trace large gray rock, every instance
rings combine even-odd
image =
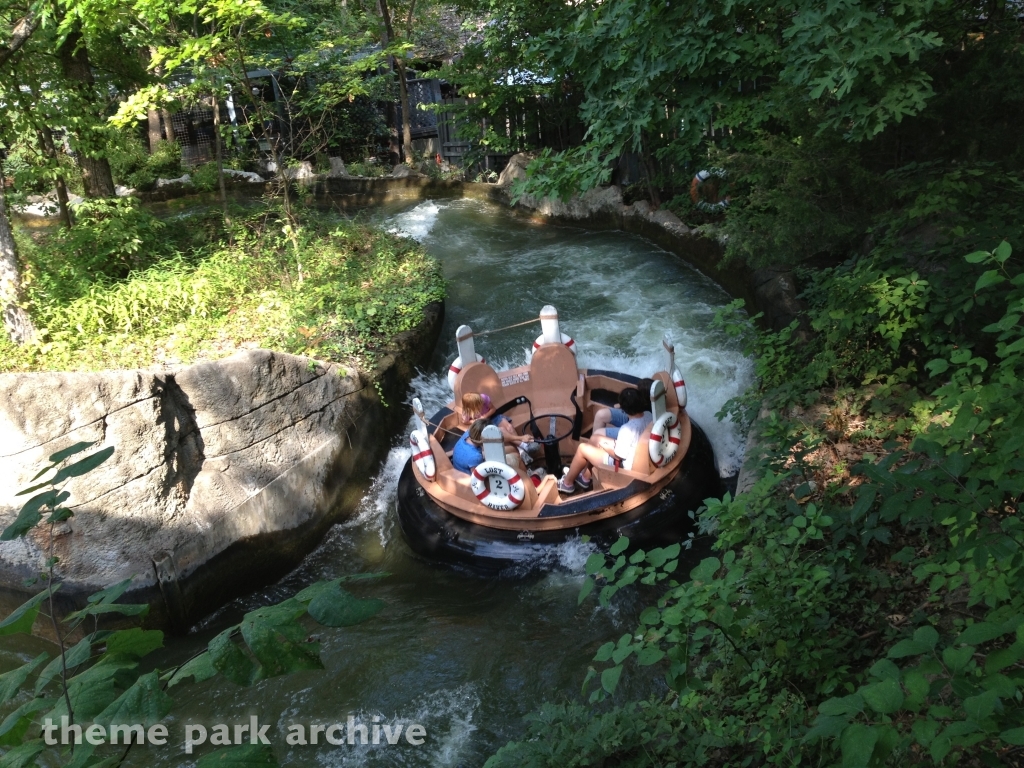
[[[383,407],[375,380],[389,399],[400,402],[415,365],[433,346],[443,313],[438,304],[430,311],[421,331],[407,335],[398,355],[387,357],[375,374],[345,374],[337,366],[265,350],[244,351],[224,360],[196,364],[168,372],[123,371],[119,372],[0,374],[0,530],[12,523],[26,497],[16,497],[53,453],[80,441],[97,442],[96,450],[113,446],[114,456],[96,470],[66,483],[74,516],[53,533],[64,594],[75,603],[93,591],[130,577],[135,598],[157,603],[157,622],[181,627],[224,599],[290,564],[315,545],[337,511],[339,495],[349,479],[369,476],[390,440],[389,419],[401,418],[400,409]],[[50,546],[49,530],[39,526],[23,539],[0,543],[0,587],[15,589],[38,573]]]
[[[328,159],[330,167],[328,174],[327,173],[328,178],[346,178],[350,176],[346,169],[343,159],[339,157],[329,157]]]

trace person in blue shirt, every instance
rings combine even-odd
[[[475,467],[484,461],[482,449],[483,430],[489,423],[487,419],[476,419],[469,428],[460,438],[453,449],[452,458],[453,467],[458,470],[467,473],[471,472]]]

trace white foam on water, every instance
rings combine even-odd
[[[345,745],[318,756],[318,764],[332,768],[374,768],[381,766],[400,768],[407,766],[426,766],[441,768],[458,765],[463,759],[473,733],[477,728],[473,721],[481,702],[474,684],[468,683],[451,690],[440,690],[413,698],[404,711],[390,714],[378,711],[363,710],[346,714],[337,720],[345,723],[349,714],[371,730],[374,716],[379,717],[379,723],[402,728],[399,744],[363,744]],[[408,744],[405,734],[408,727],[413,724],[423,725],[427,735],[424,744],[416,746]],[[288,717],[296,717],[297,713],[286,713],[282,717],[282,726]],[[386,741],[382,730],[380,740]]]
[[[388,218],[385,225],[389,233],[404,237],[410,237],[418,241],[422,241],[427,238],[436,221],[441,209],[434,201],[426,201],[409,210]]]
[[[355,515],[337,527],[342,530],[356,528],[363,530],[376,530],[382,547],[386,547],[390,540],[394,527],[394,518],[392,511],[395,507],[399,477],[406,463],[412,454],[408,436],[410,429],[400,434],[398,444],[391,448],[380,471],[374,478],[369,489],[361,500]]]

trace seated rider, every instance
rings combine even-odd
[[[598,410],[595,415],[592,436],[605,436],[613,439],[617,438],[619,428],[628,421],[629,417],[621,407],[606,407]],[[654,379],[644,378],[639,381],[636,388],[644,399],[644,411],[651,411],[650,392]]]
[[[478,418],[460,438],[454,447],[452,455],[452,463],[454,468],[465,473],[469,473],[478,465],[484,461],[482,449],[483,430],[488,424],[488,420]]]
[[[487,394],[464,393],[461,400],[461,423],[468,424],[482,418],[488,423],[497,426],[502,432],[502,436],[505,442],[517,445],[523,453],[531,448],[532,437],[517,434],[510,419],[503,414],[488,416],[494,409],[491,399]]]
[[[488,420],[481,418],[473,422],[469,428],[460,438],[454,447],[452,455],[452,464],[455,469],[468,474],[478,465],[484,461],[483,450],[483,431],[489,424]],[[505,463],[514,468],[519,468],[519,456],[516,451],[505,452]]]
[[[590,490],[592,486],[592,478],[583,474],[590,466],[607,466],[627,470],[631,469],[636,448],[645,430],[653,421],[651,414],[645,411],[645,400],[637,389],[627,389],[620,394],[620,406],[629,418],[618,430],[617,438],[613,440],[605,436],[595,436],[588,442],[579,445],[567,473],[558,483],[558,492],[571,495],[578,486],[582,490]]]

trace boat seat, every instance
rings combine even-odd
[[[619,476],[645,478],[651,474],[653,469],[649,455],[649,441],[652,425],[646,428],[635,449],[631,470],[616,470],[605,465],[591,468],[593,472],[600,481],[602,487],[615,487],[622,484],[611,482],[612,477]]]
[[[505,403],[506,398],[502,384],[496,372],[486,363],[474,362],[465,366],[455,379],[454,392],[454,404],[457,411],[461,413],[461,401],[464,393],[475,393],[488,395],[494,405]]]
[[[669,372],[659,371],[651,378],[662,382],[665,388],[665,405],[667,410],[678,414],[679,405],[674,386]]]
[[[549,413],[563,414],[572,418],[577,411],[570,400],[570,394],[576,390],[578,384],[579,372],[576,366],[576,358],[564,344],[546,344],[541,346],[534,352],[530,366],[530,391],[534,413],[539,415]]]

